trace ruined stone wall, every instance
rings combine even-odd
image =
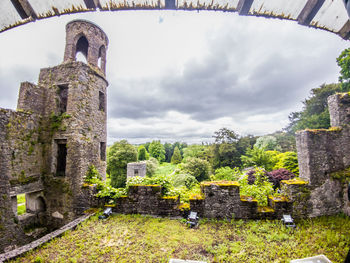
[[[350,172],[346,172],[350,169],[350,98],[349,94],[336,94],[328,97],[328,102],[332,127],[330,129],[306,130],[298,132],[296,136],[300,175],[301,178],[309,182],[310,191],[309,212],[309,216],[331,215],[343,211],[350,215],[349,210],[349,203],[343,193],[346,191],[347,187],[346,181],[350,179]]]
[[[161,197],[161,186],[157,185],[153,186],[130,186],[128,196],[117,198],[115,208],[114,206],[113,211],[118,213],[135,214],[144,214],[164,216],[180,216],[180,210],[178,209],[179,201],[177,197]]]
[[[17,195],[28,192],[35,192],[42,191],[43,188],[41,180],[42,156],[40,137],[40,115],[20,111],[16,112],[11,110],[0,109],[0,144],[1,148],[0,155],[0,252],[14,245],[23,244],[31,239],[24,234],[23,229],[29,222],[17,217]]]
[[[127,177],[132,177],[136,176],[145,177],[146,175],[146,162],[136,162],[134,163],[128,163],[127,166]]]
[[[239,191],[239,185],[237,182],[227,183],[211,182],[213,183],[204,183],[201,185],[202,195],[196,196],[190,198],[190,210],[197,212],[199,216],[208,218],[227,219],[235,218],[250,219],[281,218],[283,214],[290,214],[292,211],[292,202],[286,197],[267,197],[269,202],[269,207],[258,207],[257,200],[251,197],[245,196],[240,196]],[[153,185],[155,186],[130,186],[128,195],[115,200],[116,205],[113,207],[113,211],[119,213],[134,213],[164,216],[178,216],[184,214],[179,203],[178,197],[162,197],[161,192],[161,186]]]

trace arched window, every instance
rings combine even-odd
[[[103,70],[104,70],[104,69],[106,54],[105,46],[101,46],[99,50],[98,65],[99,68]]]
[[[87,61],[89,45],[88,41],[85,36],[81,36],[77,42],[76,47],[76,61],[81,61],[85,63],[87,63]]]

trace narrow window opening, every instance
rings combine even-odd
[[[56,176],[65,176],[66,172],[66,161],[67,153],[66,140],[56,140],[57,146],[57,161],[56,172]]]
[[[106,161],[106,142],[100,142],[100,158],[102,161]]]
[[[101,46],[99,50],[98,65],[99,68],[103,70],[104,70],[105,58],[106,54],[105,47],[103,46]]]
[[[81,61],[85,63],[87,62],[88,53],[89,45],[89,44],[85,36],[81,36],[77,42],[76,49],[76,61]]]
[[[134,171],[134,176],[138,176],[139,175],[139,171],[140,170],[136,169]]]
[[[64,85],[60,85],[58,86],[59,90],[59,107],[60,113],[63,113],[67,111],[68,92],[68,86]]]
[[[26,201],[25,194],[20,194],[18,195],[17,196],[17,215],[20,215],[25,214],[27,209],[26,208]]]
[[[105,113],[105,94],[103,92],[99,91],[99,109],[100,111],[104,111]]]

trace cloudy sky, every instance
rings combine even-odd
[[[302,109],[302,102],[309,94],[310,90],[324,83],[337,82],[339,70],[335,59],[349,43],[330,33],[301,26],[294,22],[252,17],[241,17],[234,13],[207,12],[157,11],[122,11],[79,14],[47,19],[15,28],[0,34],[0,107],[15,109],[20,81],[30,81],[36,83],[40,68],[57,65],[62,62],[65,42],[65,24],[73,19],[81,18],[96,22],[107,34],[110,41],[107,56],[107,78],[110,84],[108,88],[108,145],[119,139],[127,139],[132,143],[141,143],[159,138],[162,142],[184,141],[190,143],[210,142],[215,131],[225,126],[242,135],[250,134],[261,135],[273,132],[287,126],[289,113]]]

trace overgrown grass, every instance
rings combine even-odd
[[[160,164],[156,171],[154,176],[163,175],[169,175],[174,172],[174,171],[176,167],[176,165],[169,163],[163,162],[165,163]]]
[[[26,212],[25,199],[25,194],[19,194],[21,195],[17,195],[17,214],[20,215],[24,214]]]
[[[180,220],[174,220],[136,215],[114,215],[108,219],[101,221],[95,216],[80,226],[74,231],[67,232],[64,236],[57,238],[13,262],[144,262],[168,262],[170,258],[178,258],[192,260],[204,260],[211,262],[288,262],[292,259],[307,257],[319,254],[324,254],[333,262],[343,262],[350,244],[350,218],[343,215],[302,220],[297,222],[298,228],[294,231],[285,228],[279,220],[271,221],[251,221],[235,220],[231,222],[227,221],[218,221],[202,220],[198,229],[190,229]]]

